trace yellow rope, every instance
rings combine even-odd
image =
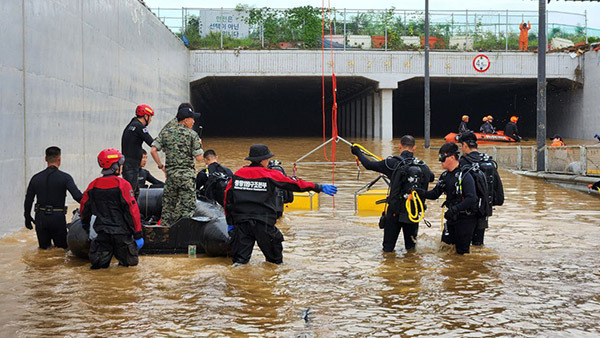
[[[408,217],[411,222],[417,223],[421,221],[424,217],[424,208],[423,203],[418,194],[413,189],[409,195],[405,203],[406,209],[408,213]]]

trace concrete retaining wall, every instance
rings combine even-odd
[[[55,144],[63,149],[63,162],[61,169],[70,173],[82,192],[99,171],[95,157],[101,149],[109,147],[120,148],[121,133],[127,122],[133,117],[136,104],[146,103],[155,109],[155,118],[149,128],[151,134],[155,136],[166,121],[174,116],[177,105],[189,99],[187,48],[143,5],[135,0],[22,0],[0,2],[0,111],[0,135],[3,145],[0,149],[0,216],[0,237],[23,226],[23,200],[26,186],[31,176],[45,167],[44,148]]]
[[[582,87],[574,87],[568,90],[562,90],[554,93],[549,90],[548,94],[548,137],[555,133],[560,134],[563,138],[582,139],[592,140],[595,134],[600,134],[600,52],[594,52],[592,51],[580,56],[580,67],[582,70],[584,79]]]

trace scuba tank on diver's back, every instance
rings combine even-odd
[[[280,218],[282,216],[284,208],[284,204],[293,202],[294,198],[293,192],[277,188],[276,189],[276,196],[277,194],[276,200],[277,218]],[[267,168],[279,171],[284,175],[287,176],[281,162],[275,159],[269,161]]]
[[[388,198],[388,212],[392,212],[397,214],[400,222],[405,223],[418,223],[419,219],[413,216],[411,211],[406,209],[409,201],[416,198],[419,195],[413,194],[416,188],[427,190],[429,182],[429,178],[426,173],[430,170],[423,168],[426,166],[424,162],[416,158],[403,159],[396,157],[401,160],[398,165],[394,170],[391,180],[390,192]],[[415,212],[418,216],[419,212],[424,213],[426,207],[423,202],[420,212],[415,200]]]

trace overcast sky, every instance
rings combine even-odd
[[[208,8],[232,8],[241,3],[256,7],[265,7],[284,8],[308,5],[320,7],[322,0],[205,0],[144,0],[148,7],[175,8],[187,7]],[[530,0],[429,0],[431,10],[449,10],[482,9],[491,10],[538,10],[538,1]],[[354,9],[381,9],[394,7],[398,9],[424,9],[424,0],[410,1],[374,0],[329,0],[332,7]],[[578,2],[559,0],[553,0],[547,6],[548,11],[560,11],[582,13],[587,9],[588,17],[588,28],[600,28],[600,2]]]

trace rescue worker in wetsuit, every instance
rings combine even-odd
[[[158,159],[160,168],[165,168],[160,162],[158,151],[163,150],[166,154],[166,173],[167,177],[163,194],[162,209],[162,218],[161,225],[170,226],[183,217],[191,217],[196,207],[195,179],[196,175],[194,160],[201,161],[203,152],[198,134],[190,129],[195,125],[193,110],[188,107],[182,107],[177,114],[178,123],[163,129],[153,143],[151,151],[153,158]]]
[[[521,142],[521,136],[520,138],[517,125],[518,119],[518,117],[514,115],[510,117],[510,121],[506,124],[504,132],[504,135],[508,136],[512,138],[517,142]]]
[[[406,250],[410,250],[415,249],[419,223],[411,222],[408,217],[405,203],[406,199],[401,196],[388,196],[387,199],[388,206],[384,215],[384,221],[383,252],[393,252],[394,250],[401,230],[403,231],[404,243]],[[416,148],[416,143],[414,137],[409,135],[404,135],[401,139],[400,149],[401,151],[401,156],[392,156],[380,161],[371,161],[365,156],[358,146],[353,145],[351,151],[359,160],[366,169],[375,171],[385,175],[391,180],[392,184],[405,185],[410,178],[406,174],[400,181],[392,180],[395,171],[400,170],[402,166],[410,165],[415,161],[414,152]],[[423,187],[427,187],[428,183],[434,181],[434,176],[430,169],[423,161],[422,165],[418,165],[422,176],[418,179],[425,181]],[[391,186],[389,192],[396,191],[397,187]]]
[[[282,263],[282,248],[283,235],[275,225],[277,219],[276,206],[276,188],[294,191],[311,191],[322,192],[332,196],[338,191],[334,185],[321,185],[287,177],[277,170],[267,168],[269,158],[274,156],[266,145],[258,144],[250,146],[249,156],[245,160],[251,161],[251,164],[236,171],[227,186],[225,194],[225,210],[227,222],[232,228],[230,234],[232,238],[231,254],[233,263],[246,264],[250,258],[256,241],[267,261],[276,264]]]
[[[470,252],[470,245],[477,222],[474,212],[477,203],[477,199],[474,180],[469,172],[462,174],[459,164],[459,157],[458,146],[454,143],[446,143],[439,149],[439,160],[444,171],[441,175],[435,187],[431,190],[427,191],[417,188],[417,192],[421,197],[434,200],[439,198],[442,193],[446,193],[446,200],[443,204],[448,208],[444,215],[446,222],[447,234],[442,236],[442,241],[449,244],[455,244],[456,248],[456,253],[461,255]]]
[[[468,128],[469,116],[467,115],[463,115],[458,129],[458,133],[461,134],[466,133],[472,131]]]
[[[67,242],[66,240],[67,232],[65,215],[67,210],[65,203],[66,191],[70,191],[69,192],[75,201],[80,202],[82,195],[81,191],[77,187],[70,175],[60,170],[61,160],[61,149],[55,146],[50,146],[45,151],[45,160],[47,163],[47,168],[32,177],[27,188],[24,205],[25,228],[33,230],[32,221],[36,226],[36,233],[40,249],[50,249],[53,243],[55,247],[67,249]],[[35,221],[31,216],[31,208],[35,197],[36,198],[35,211]]]
[[[519,42],[519,50],[522,51],[527,51],[528,47],[528,32],[531,28],[531,24],[528,20],[527,25],[523,20],[522,22],[519,26],[520,31]]]
[[[98,163],[102,170],[102,177],[97,178],[90,183],[81,200],[80,212],[83,228],[88,232],[92,215],[96,216],[93,227],[98,236],[90,243],[89,256],[92,269],[108,268],[113,255],[117,258],[119,265],[127,267],[138,265],[138,252],[144,244],[139,208],[131,186],[129,182],[119,177],[125,161],[124,156],[116,149],[110,148],[101,151],[98,156]]]
[[[152,145],[153,139],[146,128],[150,123],[154,114],[153,109],[147,105],[143,104],[136,107],[136,115],[129,123],[124,130],[122,135],[121,144],[122,153],[125,158],[122,175],[124,179],[128,181],[134,190],[136,196],[139,195],[138,181],[140,169],[140,163],[143,155],[142,150],[142,143],[146,143],[149,147]]]
[[[492,124],[493,120],[493,117],[490,115],[483,118],[483,120],[484,122],[480,128],[480,131],[483,133],[495,134],[496,133],[495,129]]]
[[[196,189],[199,195],[204,196],[209,199],[217,202],[218,204],[223,205],[224,201],[224,192],[228,181],[233,176],[233,172],[228,168],[218,163],[218,157],[215,151],[211,149],[204,151],[203,157],[207,168],[198,172],[196,179]]]
[[[142,157],[140,165],[140,170],[138,178],[138,188],[146,187],[146,182],[149,182],[154,187],[160,188],[164,186],[164,182],[161,181],[155,178],[148,170],[144,168],[147,162],[148,156],[146,150],[142,149]]]
[[[488,158],[486,154],[478,152],[477,137],[472,133],[462,134],[459,141],[463,155],[459,158],[459,164],[462,169],[475,163],[477,163],[479,167],[486,175],[486,180],[491,181],[488,185],[491,205],[502,205],[504,201],[504,194],[502,181],[496,168],[491,162],[487,163],[488,167],[484,168],[481,162]],[[486,229],[489,227],[487,217],[478,219],[477,226],[473,234],[472,241],[472,245],[480,246],[484,244],[484,237]],[[487,176],[491,174],[486,171],[488,170],[492,171],[491,178]]]

